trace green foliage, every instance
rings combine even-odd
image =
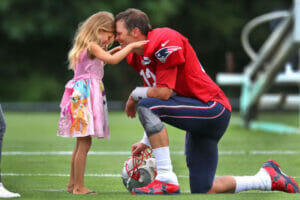
[[[53,101],[57,100],[57,93],[61,94],[63,93],[63,89],[56,79],[54,77],[50,77],[43,74],[44,75],[36,74],[32,74],[29,80],[25,81],[24,80],[24,84],[20,85],[19,89],[22,91],[22,99],[25,101]]]
[[[164,1],[158,0],[150,1],[145,1],[145,4],[144,4],[142,9],[145,10],[145,13],[148,9],[148,12],[147,12],[154,26],[155,25],[160,26],[164,26],[170,17],[177,15],[180,10],[181,6],[185,3],[184,2],[183,0],[162,0]]]

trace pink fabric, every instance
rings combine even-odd
[[[68,81],[66,85],[65,86],[65,91],[63,95],[63,97],[60,104],[60,108],[64,107],[70,100],[70,96],[71,96],[73,92],[73,87],[75,82],[72,78],[72,80]]]
[[[104,70],[104,63],[100,60],[95,58],[93,59],[88,58],[87,54],[87,50],[84,50],[80,57],[80,62],[76,65],[74,78],[66,84],[64,93],[60,105],[61,111],[57,136],[68,137],[81,137],[90,136],[100,138],[109,138],[109,128],[106,95],[102,81]],[[72,101],[72,94],[74,98]]]

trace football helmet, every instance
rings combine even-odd
[[[156,168],[156,164],[155,159],[151,157],[151,155],[152,151],[149,149],[145,149],[147,150],[142,151],[140,155],[138,156],[132,156],[127,159],[124,163],[123,169],[122,172],[122,180],[124,185],[129,192],[134,188],[143,187],[151,183],[155,178],[157,174]]]

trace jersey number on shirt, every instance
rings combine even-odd
[[[145,70],[143,69],[140,70],[140,75],[143,77],[144,81],[148,87],[151,87],[156,86],[156,77],[154,73],[152,72],[147,68]]]

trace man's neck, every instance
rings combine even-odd
[[[133,52],[139,55],[143,55],[144,51],[144,46],[141,46],[143,47],[134,50]],[[137,42],[138,41],[146,40],[147,36],[143,35],[139,35],[141,36],[137,38]]]
[[[143,55],[144,49],[144,47],[139,48],[141,49],[137,49],[133,50],[134,53],[139,55]]]

